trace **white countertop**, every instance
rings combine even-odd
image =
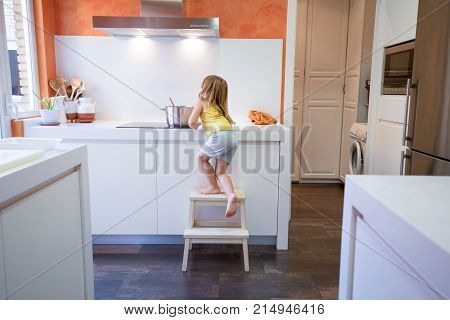
[[[37,120],[25,122],[25,136],[37,138],[60,138],[68,140],[130,140],[134,141],[143,139],[147,140],[162,141],[191,141],[206,140],[206,135],[203,129],[193,130],[189,128],[183,129],[149,129],[127,128],[118,128],[116,127],[131,121],[96,121],[92,123],[68,123],[57,126],[41,126]],[[241,125],[233,126],[233,129],[239,132],[239,139],[242,141],[284,141],[287,134],[289,134],[289,129],[282,125],[277,125],[259,126],[251,124],[245,124]]]
[[[54,149],[44,152],[43,156],[37,159],[20,165],[11,169],[0,172],[0,208],[6,203],[17,196],[61,174],[78,166],[87,159],[87,150],[86,146],[75,144],[65,144],[58,144]]]
[[[355,183],[412,227],[450,254],[450,177],[424,176],[389,176],[349,175],[346,179]]]

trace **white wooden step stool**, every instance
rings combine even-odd
[[[242,244],[244,259],[244,268],[247,273],[249,270],[248,245],[249,234],[246,225],[245,202],[245,192],[241,189],[236,189],[235,193],[238,199],[238,207],[240,210],[240,221],[232,220],[209,221],[197,220],[197,208],[201,206],[220,206],[224,207],[223,213],[225,216],[225,209],[227,205],[227,196],[223,194],[202,195],[197,190],[193,190],[189,197],[190,205],[188,225],[184,233],[185,242],[182,269],[182,271],[187,271],[188,257],[193,243],[210,243],[233,244],[237,243]]]

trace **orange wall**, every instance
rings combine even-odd
[[[287,0],[249,0],[245,1],[241,0],[185,0],[184,7],[185,15],[189,17],[220,17],[220,32],[222,38],[264,38],[285,39],[286,29],[287,5]]]
[[[94,36],[100,36],[105,35],[103,32],[92,29],[92,16],[96,15],[99,16],[140,16],[140,0],[79,0],[75,1],[63,0],[54,0],[55,26],[55,34],[60,35]]]
[[[53,35],[54,35],[53,0],[34,0],[33,5],[34,9],[36,41],[40,91],[41,95],[48,96],[52,90],[49,88],[48,81],[56,77],[55,54]]]
[[[75,2],[67,0],[34,0],[36,10],[35,14],[37,23],[41,20],[47,30],[45,38],[40,45],[38,29],[36,33],[38,42],[38,57],[41,87],[48,88],[48,79],[54,78],[55,68],[54,50],[52,35],[63,35],[96,36],[105,34],[92,28],[92,15],[121,16],[138,16],[140,12],[140,0],[79,0]],[[287,0],[184,0],[183,7],[184,14],[189,17],[220,17],[220,32],[222,38],[252,38],[283,39],[283,92],[284,90],[284,60],[287,12]],[[281,119],[283,119],[283,94],[280,103]]]
[[[285,49],[287,14],[287,0],[218,0],[184,0],[184,15],[190,17],[220,17],[220,34],[221,38],[256,38],[283,39],[283,56],[282,79],[282,97],[280,103],[280,116],[281,122],[284,122],[283,102],[284,84],[285,54]]]

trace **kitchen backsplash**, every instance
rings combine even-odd
[[[282,61],[282,40],[274,39],[190,39],[168,38],[133,38],[66,36],[56,36],[55,40],[57,72],[63,74],[69,79],[77,75],[87,83],[86,96],[90,96],[97,102],[96,111],[96,120],[117,120],[164,121],[164,113],[157,108],[169,104],[169,96],[179,105],[191,105],[195,103],[202,79],[209,74],[217,74],[223,76],[229,83],[229,109],[238,124],[248,122],[247,115],[248,109],[256,107],[279,118],[281,99]]]

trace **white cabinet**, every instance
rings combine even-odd
[[[381,49],[386,46],[401,43],[415,38],[419,0],[378,0],[376,14],[376,27],[374,33],[374,39],[371,72],[371,78],[370,88],[368,140],[367,145],[369,157],[366,162],[366,174],[384,174],[383,171],[378,171],[380,166],[375,163],[388,154],[386,152],[379,153],[380,142],[378,128],[380,127],[379,120],[387,120],[392,122],[403,123],[403,119],[405,102],[405,97],[399,96],[386,96],[381,94],[382,90],[384,63],[384,50]],[[395,162],[397,162],[398,153],[395,153]],[[399,174],[399,169],[395,169],[395,174]],[[398,136],[393,135],[392,139],[398,139]],[[382,133],[383,139],[387,136]],[[396,166],[400,167],[400,162]]]
[[[349,4],[349,0],[310,0],[308,4],[308,18],[306,46],[305,83],[303,113],[301,170],[300,175],[301,179],[339,179],[339,169],[343,105],[343,93],[346,58]]]
[[[251,236],[270,236],[277,235],[277,210],[278,206],[279,192],[285,192],[278,189],[278,183],[280,168],[280,163],[287,163],[284,159],[280,159],[279,146],[279,142],[241,142],[231,168],[233,182],[238,187],[244,188],[246,195],[246,209],[248,229]]]
[[[378,115],[378,119],[386,121],[400,123],[404,123],[405,118],[406,102],[406,95],[382,95],[381,97]]]
[[[378,235],[362,220],[357,219],[355,236],[358,240],[355,243],[354,254],[353,277],[352,299],[360,300],[375,299],[382,299],[389,300],[406,298],[410,300],[413,299],[439,299],[439,296],[435,294],[432,290],[421,282],[417,277],[415,270],[411,269],[393,250],[388,247],[382,238]]]
[[[450,242],[448,236],[448,209],[450,205],[450,177],[352,175],[347,176],[344,199],[339,288],[339,299],[384,299],[388,300],[399,299],[405,300],[416,299],[444,299],[450,297],[450,281],[448,270],[450,270]]]
[[[200,147],[198,142],[185,142],[181,143],[171,142],[162,142],[158,144],[158,170],[157,174],[158,190],[158,234],[165,235],[179,235],[183,234],[186,227],[189,209],[189,201],[188,196],[193,188],[198,187],[199,175],[197,161],[197,157]]]
[[[3,244],[2,227],[1,210],[0,213],[0,299],[4,300],[7,294],[6,287],[6,275],[4,267],[5,259],[3,250],[4,246]]]
[[[396,123],[382,120],[379,120],[377,124],[376,131],[377,132],[375,144],[374,164],[373,173],[379,175],[400,175],[400,170],[401,158],[402,144],[403,124]]]
[[[373,168],[373,174],[384,175],[400,175],[400,169],[402,145],[403,126],[405,111],[406,96],[391,95],[391,96],[383,95],[380,100],[381,102],[379,110],[378,120],[376,126],[376,131]]]
[[[82,202],[80,196],[80,173],[76,171],[17,202],[4,209],[0,212],[1,226],[0,236],[3,240],[3,257],[5,257],[0,270],[4,267],[7,282],[3,283],[0,275],[0,284],[3,290],[6,283],[7,299],[86,299],[85,276],[83,250]],[[3,298],[5,292],[1,292]],[[0,251],[0,261],[2,255]]]
[[[272,236],[277,234],[278,183],[280,159],[279,158],[279,142],[240,142],[238,150],[229,169],[229,172],[235,187],[243,187],[247,195],[246,204],[247,221],[249,231],[252,236],[259,235]],[[182,235],[186,226],[189,207],[189,202],[187,197],[192,189],[201,185],[202,181],[201,175],[197,170],[196,156],[200,148],[198,142],[184,143],[169,142],[158,144],[158,172],[157,176],[158,190],[158,234],[167,235]],[[224,214],[224,208],[208,208],[208,217],[212,216],[222,218]]]
[[[91,207],[92,217],[92,233],[96,235],[148,235],[157,233],[157,203],[156,180],[156,144],[120,143],[88,143],[88,151]]]
[[[348,133],[352,123],[360,121],[365,123],[363,105],[367,104],[367,94],[364,84],[369,77],[371,51],[372,47],[375,4],[375,0],[360,0],[356,1],[338,0],[308,0],[307,5],[308,14],[307,19],[305,49],[297,46],[298,51],[305,50],[306,54],[305,67],[305,78],[302,122],[302,141],[301,154],[301,171],[300,176],[301,180],[312,179],[339,179],[344,180],[348,170],[348,157],[351,140]],[[294,149],[294,154],[300,152]],[[300,29],[300,33],[305,32]]]
[[[117,129],[115,123],[100,122],[87,125],[69,125],[49,128],[40,126],[32,127],[27,131],[30,137],[53,138],[63,138],[65,143],[82,143],[87,145],[89,170],[82,170],[89,173],[89,191],[92,233],[96,243],[173,243],[174,239],[179,240],[185,230],[189,203],[188,196],[193,188],[203,187],[204,183],[197,169],[197,155],[205,137],[203,132],[186,129],[149,131],[139,140],[139,129]],[[285,134],[289,136],[289,130],[281,126],[250,126],[239,129],[239,147],[229,171],[235,186],[244,188],[247,195],[246,210],[249,231],[252,236],[268,236],[257,241],[269,242],[276,237],[278,249],[287,249],[288,223],[290,199],[285,199],[290,193],[290,182],[287,177],[289,161],[286,142],[283,138]],[[207,208],[199,213],[224,219],[225,208]]]

